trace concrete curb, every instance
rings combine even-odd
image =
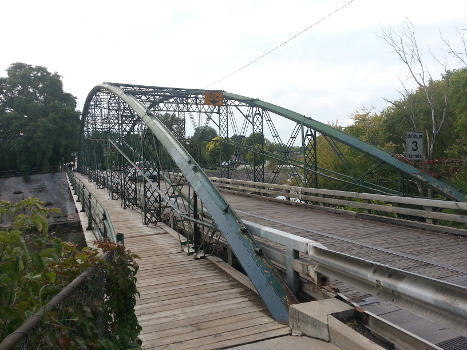
[[[362,350],[385,350],[383,348],[337,319],[334,316],[328,315],[328,325],[330,337],[330,342],[338,346],[344,350],[353,350],[357,349]]]
[[[355,311],[353,307],[335,298],[330,298],[321,300],[298,304],[291,305],[289,311],[289,324],[293,333],[301,333],[307,336],[330,342],[340,347],[344,350],[348,349],[351,350],[357,349],[370,350],[385,350],[383,348],[364,336],[342,322],[338,318],[348,319],[352,317]]]

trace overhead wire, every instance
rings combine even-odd
[[[328,14],[304,29],[283,42],[270,49],[266,51],[262,54],[249,62],[221,78],[212,82],[204,87],[203,90],[213,85],[225,80],[235,74],[241,71],[257,62],[265,57],[288,43],[296,38],[319,24],[337,13],[347,7],[351,4],[357,0],[351,0],[346,3]]]

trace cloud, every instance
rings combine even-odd
[[[78,104],[81,108],[88,93],[96,83],[110,81],[164,86],[201,88],[236,69],[315,22],[341,5],[346,1],[233,1],[134,1],[30,1],[2,2],[2,54],[0,58],[0,69],[4,70],[12,63],[18,61],[44,66],[62,75],[65,89],[78,97]],[[375,106],[378,110],[386,106],[381,97],[396,98],[400,88],[398,77],[405,78],[407,72],[390,49],[377,35],[383,26],[400,25],[407,16],[414,24],[434,77],[440,76],[440,67],[429,59],[428,44],[432,52],[442,55],[438,31],[445,33],[447,38],[454,38],[454,27],[465,24],[466,0],[453,0],[438,2],[396,0],[389,2],[357,0],[346,8],[260,61],[212,87],[265,100],[311,116],[324,122],[345,119],[360,106]]]

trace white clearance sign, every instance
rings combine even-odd
[[[424,160],[424,151],[423,134],[419,132],[407,132],[406,135],[406,155],[408,160]]]

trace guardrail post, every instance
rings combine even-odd
[[[92,196],[91,193],[88,193],[88,214],[87,212],[88,220],[88,225],[86,229],[87,230],[91,230],[93,229],[92,216],[91,200]]]
[[[426,211],[433,211],[433,208],[432,207],[424,206],[423,205],[423,209]],[[433,219],[429,218],[425,218],[425,222],[429,224],[433,224]]]
[[[84,197],[84,194],[85,186],[86,185],[82,184],[81,192],[78,191],[78,200],[81,196],[81,204],[82,206],[80,212],[85,212],[86,210],[86,201]]]
[[[77,192],[75,180],[73,178],[69,179],[71,180],[71,184],[73,189],[74,195],[77,195]]]
[[[124,245],[124,234],[122,233],[117,233],[116,236],[116,240],[118,244]]]
[[[199,225],[195,222],[193,222],[193,232],[194,248],[196,253],[198,253],[200,246],[201,236],[199,228]],[[198,198],[197,194],[193,190],[193,216],[195,220],[199,220],[198,209]]]
[[[106,225],[107,217],[105,212],[104,211],[102,215],[103,229],[103,237],[106,241],[107,239],[107,234]]]
[[[286,274],[287,284],[294,294],[295,294],[299,291],[300,287],[300,281],[299,274],[293,270],[293,265],[294,259],[300,258],[299,257],[299,251],[298,251],[294,249],[287,249],[286,258]]]

